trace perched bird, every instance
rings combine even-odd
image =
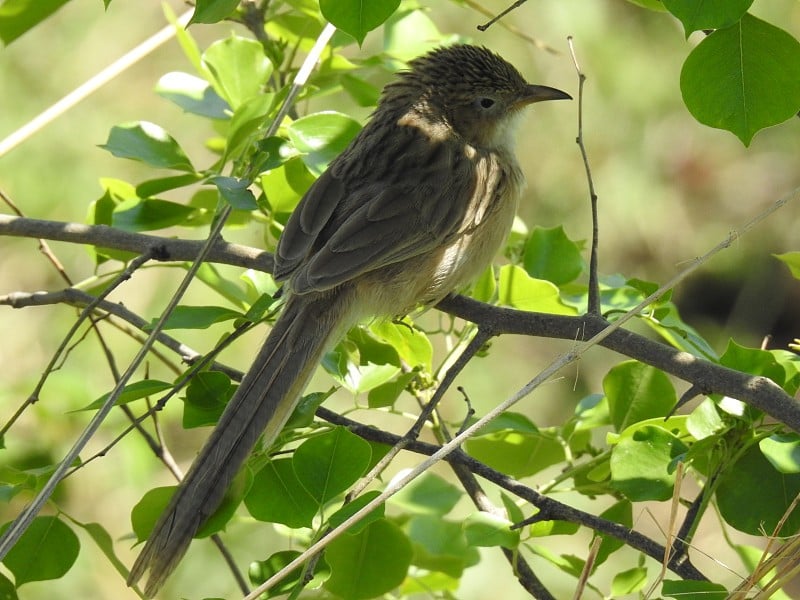
[[[285,306],[253,364],[155,528],[132,569],[128,582],[131,586],[150,570],[145,593],[152,597],[179,562],[198,529],[217,508],[231,482],[263,434],[265,448],[274,441],[293,410],[324,352],[363,318],[401,316],[421,304],[432,304],[463,287],[489,264],[510,230],[525,179],[514,155],[514,135],[524,108],[535,102],[571,98],[555,88],[528,84],[512,65],[486,48],[459,44],[435,50],[410,62],[410,68],[386,86],[370,121],[305,194],[288,221],[276,249],[274,278],[284,284]]]

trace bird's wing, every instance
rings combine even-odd
[[[283,232],[276,257],[276,275],[278,279],[291,279],[291,288],[296,294],[329,289],[366,272],[428,252],[459,233],[469,219],[465,219],[478,179],[478,157],[468,155],[462,144],[452,141],[431,142],[415,129],[403,127],[399,133],[408,140],[393,139],[391,155],[398,158],[391,163],[382,157],[361,154],[362,162],[352,165],[352,155],[344,155],[342,163],[332,165],[302,199]]]

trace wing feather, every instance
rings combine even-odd
[[[384,139],[371,135],[373,149],[398,158],[380,169],[373,153],[359,163],[354,152],[345,152],[318,180],[306,194],[287,224],[278,246],[276,257],[276,279],[288,279],[291,290],[298,294],[329,289],[367,272],[429,252],[456,235],[463,229],[470,198],[476,190],[479,159],[460,142],[449,139],[441,141],[428,139],[415,126],[396,129],[394,139]]]

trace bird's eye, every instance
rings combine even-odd
[[[491,98],[486,97],[482,97],[477,100],[477,105],[484,109],[489,109],[495,104],[495,100]]]

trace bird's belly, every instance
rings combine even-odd
[[[512,226],[517,206],[517,194],[509,194],[498,207],[479,224],[447,245],[437,250],[384,267],[362,277],[357,286],[359,296],[362,300],[365,308],[369,307],[362,316],[395,316],[404,315],[419,305],[436,303],[450,293],[458,291],[475,279],[489,265],[506,238]]]

